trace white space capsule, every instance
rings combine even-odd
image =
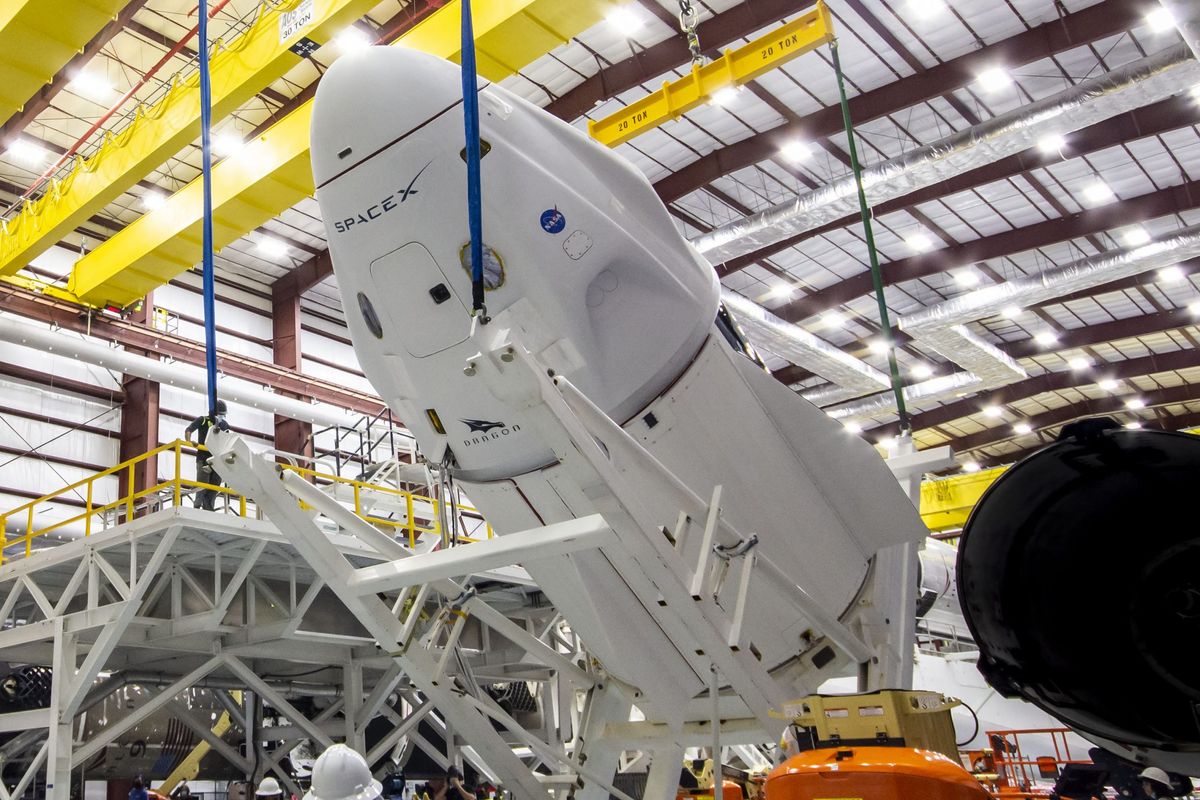
[[[921,539],[923,529],[912,505],[874,450],[772,378],[752,357],[720,309],[715,272],[684,240],[645,177],[622,158],[522,99],[480,79],[484,240],[489,252],[487,306],[495,324],[519,328],[521,346],[576,387],[702,498],[721,484],[723,518],[760,538],[760,550],[833,616],[852,622],[861,607],[873,554],[884,546]],[[390,47],[366,49],[338,60],[321,81],[314,109],[312,155],[317,191],[353,342],[366,374],[434,462],[452,453],[459,482],[500,535],[594,513],[586,494],[567,485],[550,448],[520,420],[520,411],[463,371],[479,348],[470,335],[471,280],[464,266],[468,237],[460,71],[456,65],[416,51]],[[661,630],[649,608],[629,595],[616,569],[599,554],[564,559],[554,568],[529,571],[605,666],[644,692],[649,713],[677,720],[688,700],[704,691],[707,669],[678,636]],[[752,584],[744,628],[755,651],[790,691],[809,691],[848,662],[763,582]],[[649,496],[644,501],[670,530],[680,510]]]

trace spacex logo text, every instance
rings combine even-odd
[[[335,221],[335,230],[340,233],[344,233],[350,230],[353,226],[367,224],[393,210],[419,192],[415,187],[418,180],[433,161],[430,161],[416,173],[407,186],[389,195],[356,215]]]

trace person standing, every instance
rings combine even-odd
[[[197,417],[185,430],[185,438],[189,444],[193,443],[192,436],[196,433],[196,444],[205,445],[210,430],[214,428],[227,432],[229,428],[226,418],[226,406],[223,400],[216,400],[214,413]],[[196,481],[214,487],[221,486],[221,477],[211,465],[211,454],[205,450],[196,450]],[[216,488],[204,487],[197,492],[194,506],[206,510],[214,510],[218,492]]]
[[[1141,772],[1138,777],[1142,780],[1142,788],[1144,796],[1155,800],[1174,796],[1174,790],[1170,778],[1164,770],[1156,767],[1148,767]]]
[[[129,792],[128,796],[129,800],[148,800],[149,797],[143,776],[139,774],[134,778],[132,787]]]

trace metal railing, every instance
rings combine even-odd
[[[30,556],[34,540],[81,526],[85,537],[134,519],[138,515],[184,504],[184,500],[203,490],[214,491],[222,506],[219,513],[258,518],[258,512],[253,502],[229,487],[203,482],[184,475],[183,458],[205,451],[203,446],[175,440],[0,514],[0,529],[5,537],[0,552],[0,564],[16,556]],[[392,487],[350,478],[294,463],[280,463],[278,468],[291,471],[325,490],[369,524],[392,531],[395,537],[405,536],[411,548],[426,534],[442,538],[438,499]],[[473,507],[458,505],[457,510],[475,523],[470,536],[458,538],[468,543],[493,536],[493,531]],[[138,466],[145,464],[157,477],[163,454],[168,454],[168,477],[158,477],[153,485],[137,489]],[[39,525],[37,516],[49,506],[81,506],[80,512]],[[112,501],[97,501],[99,482],[114,478],[123,479],[124,487]],[[23,532],[9,533],[9,523],[24,524]]]

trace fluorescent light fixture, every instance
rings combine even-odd
[[[1000,91],[1011,85],[1013,81],[1007,71],[999,67],[993,67],[979,74],[977,80],[983,90],[990,93]]]
[[[714,92],[710,99],[710,103],[723,107],[730,105],[738,98],[739,91],[736,87],[725,87]]]
[[[1014,304],[1010,304],[1001,309],[1001,316],[1007,319],[1014,319],[1022,314],[1023,310],[1021,307]]]
[[[977,461],[970,460],[972,461],[967,461],[962,464],[962,471],[968,473],[974,473],[979,472],[981,468]]]
[[[1115,199],[1115,195],[1109,186],[1101,180],[1095,180],[1083,188],[1083,195],[1084,199],[1091,203],[1100,204],[1110,202]]]
[[[848,321],[845,315],[837,311],[827,311],[821,318],[823,326],[827,328],[834,329],[844,327]]]
[[[913,365],[909,373],[915,378],[923,380],[932,377],[934,370],[930,365],[923,363],[918,363]]]
[[[614,27],[622,36],[630,37],[644,26],[645,22],[643,16],[631,5],[616,8],[606,16],[606,21]]]
[[[1084,357],[1074,357],[1068,360],[1068,365],[1071,370],[1078,371],[1088,369],[1093,364],[1090,360]]]
[[[1051,154],[1060,152],[1066,147],[1066,140],[1064,136],[1060,134],[1049,134],[1040,138],[1037,143],[1037,147],[1042,153]]]
[[[1027,435],[1031,433],[1033,429],[1031,425],[1025,422],[1015,423],[1013,427],[1014,432],[1018,435]]]
[[[889,346],[886,340],[880,339],[874,339],[869,344],[869,348],[872,353],[879,355],[886,354],[889,350]]]
[[[895,437],[886,437],[877,441],[878,446],[890,452],[895,447],[896,443]]]
[[[212,147],[215,154],[221,157],[227,157],[234,154],[244,146],[244,141],[235,131],[227,130],[215,134],[212,139]]]
[[[1111,392],[1116,391],[1119,387],[1119,382],[1114,379],[1104,379],[1097,383],[1098,388],[1104,391]]]
[[[1003,414],[1003,408],[997,405],[990,405],[983,408],[983,412],[986,417],[993,418],[1000,418]]]
[[[49,153],[45,148],[25,140],[17,139],[8,148],[5,154],[12,160],[25,166],[41,166],[47,161]]]
[[[1134,430],[1141,429],[1143,426],[1140,421],[1133,421],[1126,423],[1124,427],[1127,429]]]
[[[1033,337],[1036,343],[1042,346],[1051,346],[1058,342],[1057,335],[1050,331],[1040,331]]]
[[[145,210],[150,211],[160,208],[165,204],[167,197],[163,192],[155,191],[151,190],[142,195],[141,200],[141,204]]]
[[[255,249],[261,254],[270,258],[280,258],[287,255],[288,251],[287,245],[282,241],[273,237],[264,237],[258,240]]]
[[[964,287],[972,287],[980,284],[980,276],[974,269],[962,269],[953,274],[955,282]]]
[[[799,163],[807,160],[812,157],[812,149],[808,143],[798,140],[791,140],[780,147],[780,155],[786,160],[793,163]]]
[[[1138,410],[1143,409],[1147,406],[1143,399],[1135,397],[1127,400],[1125,404],[1128,409],[1133,410]]]
[[[1171,283],[1177,283],[1182,281],[1187,277],[1179,265],[1173,265],[1164,268],[1158,271],[1157,276],[1160,281]]]
[[[81,71],[72,78],[69,85],[74,92],[94,100],[101,100],[109,98],[114,92],[111,82],[102,75],[92,72]]]
[[[1188,311],[1194,316],[1200,316],[1200,301],[1192,301],[1187,307]]]
[[[858,423],[853,421],[849,421],[843,424],[844,429],[849,433],[857,435],[862,433],[862,426]]]
[[[1164,33],[1175,28],[1176,24],[1174,17],[1169,10],[1160,6],[1145,15],[1144,20],[1147,26],[1155,33]]]
[[[346,53],[369,47],[372,43],[372,37],[365,31],[356,25],[350,25],[335,36],[334,43],[341,52]]]
[[[923,232],[917,232],[905,238],[905,243],[910,250],[918,253],[927,251],[933,248],[933,242],[931,238]]]
[[[1128,229],[1121,234],[1121,240],[1124,245],[1128,247],[1139,247],[1149,243],[1152,240],[1150,234],[1140,226]]]
[[[778,284],[772,288],[768,294],[769,298],[776,299],[789,298],[795,293],[795,287],[789,284]]]

